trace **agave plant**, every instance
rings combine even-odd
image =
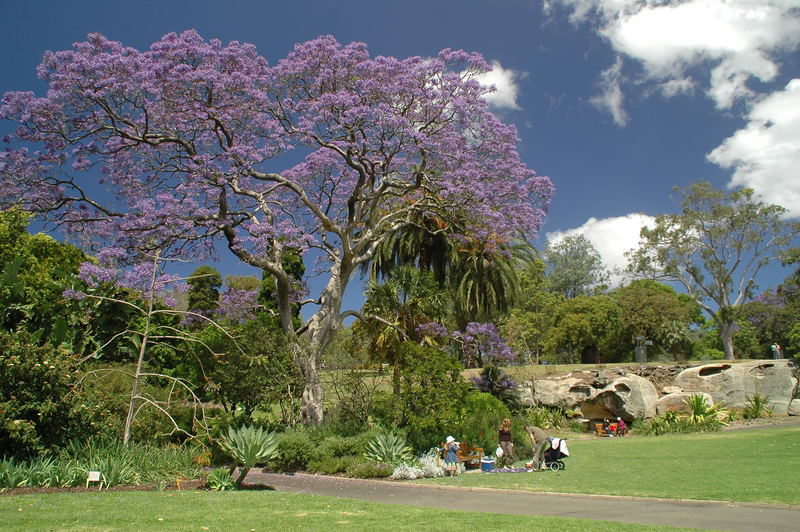
[[[376,462],[392,464],[398,464],[412,460],[412,451],[403,437],[392,433],[377,435],[373,440],[368,443],[367,450],[364,455],[367,459]]]
[[[275,455],[277,448],[277,440],[274,433],[268,432],[259,427],[248,425],[235,429],[229,426],[227,436],[223,437],[220,444],[224,452],[233,459],[234,463],[229,472],[232,475],[237,465],[241,466],[240,474],[235,482],[236,486],[240,486],[250,469],[258,463],[267,461]]]
[[[227,470],[223,469],[215,469],[208,474],[207,481],[209,489],[219,491],[232,490],[235,486],[234,482]]]

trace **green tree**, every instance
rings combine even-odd
[[[549,349],[554,352],[566,352],[570,364],[577,359],[584,363],[596,363],[604,359],[602,352],[608,352],[607,347],[619,325],[620,309],[613,297],[605,295],[597,296],[579,296],[564,301],[556,309],[553,327],[549,331],[546,341]]]
[[[742,305],[751,299],[756,289],[756,277],[760,270],[771,261],[781,258],[794,237],[800,232],[800,224],[787,222],[783,218],[786,208],[761,202],[751,189],[741,189],[726,193],[705,182],[700,182],[678,190],[681,213],[657,216],[654,228],[642,228],[639,248],[630,254],[630,270],[646,277],[680,283],[712,319],[718,330],[726,359],[734,359],[733,333],[735,324],[741,313]]]
[[[222,279],[220,274],[215,268],[205,265],[201,265],[191,274],[187,281],[189,286],[188,297],[188,309],[193,312],[198,312],[204,314],[208,314],[218,308],[219,304],[219,289],[222,285]]]
[[[514,352],[522,356],[530,363],[538,363],[543,353],[545,338],[553,323],[557,306],[564,300],[564,296],[548,290],[548,280],[545,274],[546,266],[539,258],[524,263],[518,274],[519,284],[516,303],[502,321],[500,327],[502,335]]]
[[[263,270],[258,299],[258,303],[263,307],[265,312],[274,318],[276,328],[280,326],[280,320],[278,316],[278,308],[279,306],[277,298],[278,290],[275,276],[267,270]],[[293,285],[295,291],[300,291],[302,279],[305,273],[305,267],[302,256],[297,249],[291,248],[284,251],[281,264],[283,269],[288,276],[288,282]],[[292,303],[291,308],[292,322],[295,330],[300,328],[302,320],[300,314],[300,303]]]
[[[545,260],[549,277],[550,289],[555,292],[563,295],[568,299],[583,295],[590,295],[593,290],[608,280],[608,274],[599,254],[583,234],[568,235],[558,242],[549,244],[544,253]]]
[[[297,421],[298,401],[303,389],[303,380],[284,333],[267,317],[263,315],[242,325],[230,323],[225,330],[210,325],[199,334],[200,342],[194,344],[191,358],[197,362],[195,369],[197,382],[202,382],[206,397],[220,403],[232,414],[240,413],[249,419],[257,409],[269,410],[269,405],[275,405],[283,423],[292,424]]]
[[[382,283],[371,281],[368,285],[365,293],[366,299],[363,309],[363,320],[354,325],[356,332],[370,341],[370,351],[376,356],[378,361],[390,364],[393,369],[393,392],[400,394],[400,373],[403,361],[399,347],[410,340],[421,341],[424,337],[416,330],[420,325],[434,321],[439,321],[444,317],[446,309],[446,297],[430,273],[421,272],[412,266],[406,265],[394,271],[389,279]]]
[[[402,370],[402,385],[395,409],[398,425],[407,431],[410,443],[418,450],[428,449],[440,442],[447,427],[456,423],[460,415],[460,407],[471,388],[461,377],[463,366],[454,356],[439,349],[419,345],[408,341],[401,347],[399,356],[407,361]]]
[[[625,286],[615,290],[613,294],[620,308],[620,333],[627,345],[640,344],[647,340],[652,342],[655,349],[669,352],[682,346],[687,347],[691,325],[702,320],[699,306],[691,300],[681,296],[671,287],[650,279],[636,280]]]

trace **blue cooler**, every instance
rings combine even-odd
[[[494,458],[486,457],[481,458],[481,472],[489,472],[494,470],[495,460]]]

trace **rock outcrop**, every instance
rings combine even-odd
[[[674,384],[686,392],[704,392],[710,395],[716,403],[725,402],[726,408],[742,410],[747,406],[747,401],[757,393],[769,397],[768,406],[773,409],[774,415],[786,415],[797,410],[800,406],[798,399],[798,369],[791,360],[758,360],[735,363],[714,363],[685,369],[676,376]]]
[[[658,398],[658,393],[654,385],[646,379],[620,370],[608,370],[600,372],[583,371],[570,373],[564,376],[523,383],[520,390],[520,397],[523,403],[528,405],[539,404],[565,409],[585,418],[594,419],[621,417],[629,422],[636,418],[652,418],[655,414],[655,404]]]
[[[637,369],[612,369],[600,371],[575,371],[564,375],[523,382],[518,390],[522,403],[526,405],[542,405],[561,408],[583,418],[594,419],[621,417],[630,423],[633,419],[647,419],[668,411],[687,411],[684,401],[694,394],[704,395],[710,405],[724,402],[727,409],[743,410],[747,405],[747,401],[757,393],[767,396],[769,405],[775,415],[800,415],[800,368],[793,360],[761,360],[733,363],[721,362],[692,367],[676,366],[666,369],[659,366],[642,367]]]

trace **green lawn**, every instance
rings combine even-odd
[[[551,492],[584,493],[652,497],[774,503],[800,505],[800,484],[797,477],[800,472],[800,427],[791,427],[673,436],[578,440],[568,442],[571,456],[565,460],[566,470],[555,473],[548,471],[530,473],[464,474],[455,478],[427,479],[416,482]]]
[[[3,532],[40,530],[89,531],[128,530],[194,531],[211,530],[238,531],[259,530],[459,530],[467,528],[482,530],[616,531],[675,530],[680,529],[577,519],[489,514],[371,503],[346,499],[268,491],[238,492],[126,492],[0,496],[0,520]]]

